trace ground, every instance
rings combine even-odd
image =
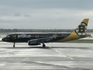
[[[20,43],[16,44],[16,48],[12,48],[12,43],[8,43],[0,42],[0,70],[35,70],[33,69],[38,70],[42,70],[40,69],[45,70],[92,70],[93,68],[93,44],[91,43],[52,43],[46,44],[47,46],[47,48],[43,48],[40,46],[30,46],[30,47],[26,44],[28,43]]]

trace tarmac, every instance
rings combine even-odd
[[[45,44],[48,46],[46,48],[42,48],[41,45],[37,46],[28,46],[28,44],[26,43],[18,43],[16,44],[16,48],[12,48],[13,44],[11,43],[0,42],[0,70],[93,70],[93,44],[91,43],[49,43]]]

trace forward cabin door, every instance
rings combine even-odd
[[[13,42],[16,42],[17,38],[16,34],[13,34],[12,37]]]

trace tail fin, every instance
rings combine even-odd
[[[88,24],[89,19],[87,18],[85,18],[81,23],[73,32],[75,31],[76,34],[81,38],[85,36],[86,36],[86,32]]]
[[[72,32],[69,36],[59,41],[61,41],[61,42],[66,41],[77,40],[75,39],[83,38],[89,36],[90,36],[90,34],[86,34],[86,31],[88,24],[89,19],[87,18],[83,20],[77,28],[73,31]]]

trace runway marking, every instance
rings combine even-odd
[[[29,61],[31,62],[27,61],[26,62],[27,58],[24,62],[27,63],[31,64],[32,63],[40,64],[43,65],[50,66],[54,66],[55,67],[56,66],[62,68],[63,68],[63,67],[67,69],[68,67],[69,69],[74,67],[69,66],[65,65],[67,66],[60,64],[48,63],[41,61]]]
[[[74,59],[66,54],[64,54],[59,51],[54,49],[50,46],[47,46],[56,52],[61,55],[64,55],[72,60]]]
[[[43,65],[54,66],[62,67],[67,68],[72,68],[69,66],[65,66],[61,64],[56,64],[48,63],[40,61],[34,61],[34,63],[43,64]]]

